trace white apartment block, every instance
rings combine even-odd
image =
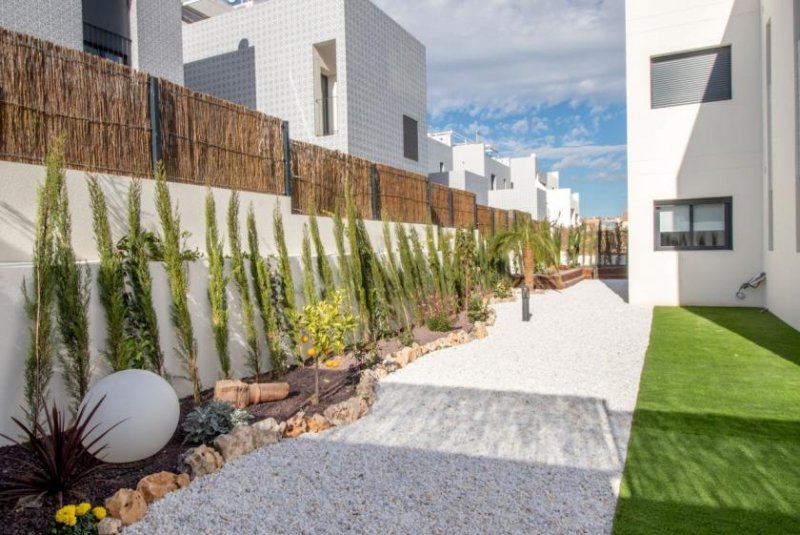
[[[179,84],[183,84],[183,67],[181,37],[181,4],[179,0],[0,0],[0,26],[13,31],[30,35],[67,47],[92,53],[166,79]]]
[[[427,166],[427,144],[423,143],[427,127],[426,51],[421,43],[368,0],[269,0],[265,2],[246,2],[231,8],[210,0],[184,0],[183,50],[186,85],[193,89],[227,99],[288,121],[291,137],[418,173],[425,173]]]
[[[798,48],[800,44],[800,0],[637,0],[626,4],[630,261],[630,302],[643,304],[764,306],[796,328],[800,328],[800,189],[798,183],[800,156],[800,113],[798,85]],[[735,297],[740,284],[765,271],[767,282],[756,289],[747,289],[744,301]]]
[[[535,154],[523,157],[499,158],[490,146],[478,140],[472,141],[448,131],[428,134],[429,178],[432,182],[475,193],[477,203],[497,208],[527,212],[536,220],[547,220],[554,224],[568,226],[579,224],[579,197],[569,189],[559,188],[559,172],[540,172]]]

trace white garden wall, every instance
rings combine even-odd
[[[44,167],[0,161],[0,174],[4,186],[0,194],[0,308],[3,312],[0,334],[0,433],[15,434],[17,430],[9,417],[22,417],[24,364],[29,341],[28,324],[24,311],[21,285],[24,277],[30,277],[37,189],[44,175]],[[309,221],[307,216],[290,214],[290,199],[271,195],[240,192],[242,242],[246,249],[246,214],[251,202],[255,210],[262,255],[278,254],[273,239],[272,213],[277,204],[283,216],[287,248],[293,259],[294,282],[298,289],[301,282],[299,259],[302,242],[302,226]],[[220,373],[210,325],[207,286],[208,277],[206,259],[190,263],[190,306],[198,349],[199,366],[204,387],[211,387]],[[85,172],[67,170],[67,180],[73,223],[73,242],[78,259],[89,262],[93,274],[96,270],[97,254],[93,236],[91,212]],[[162,349],[167,360],[167,371],[173,376],[172,383],[180,397],[191,393],[191,383],[180,378],[184,373],[173,349],[177,343],[169,318],[170,296],[164,269],[160,263],[152,263],[155,306],[158,315]],[[173,204],[178,203],[182,229],[190,233],[186,245],[205,253],[205,223],[204,214],[206,187],[170,183]],[[107,198],[115,242],[126,233],[126,206],[129,177],[101,176],[101,183]],[[93,364],[95,380],[108,373],[109,369],[101,354],[105,340],[104,312],[99,302],[94,276],[89,314]],[[246,376],[245,348],[237,297],[232,286],[229,290],[231,356],[237,376]],[[142,181],[142,222],[145,229],[160,231],[154,201],[154,181]],[[217,221],[221,235],[227,237],[226,214],[230,190],[212,189],[217,205]],[[326,250],[335,266],[336,251],[331,218],[319,217],[321,236]],[[381,222],[365,221],[375,251],[384,251]],[[51,386],[52,399],[62,404],[67,400],[57,367]],[[262,358],[267,370],[269,361],[267,349],[263,347]],[[424,225],[407,225],[417,230],[424,240]],[[263,331],[259,325],[261,340],[263,344]]]

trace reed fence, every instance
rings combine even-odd
[[[475,227],[475,206],[476,208],[475,194],[467,191],[452,189],[453,201],[453,226],[457,228]]]
[[[431,223],[437,225],[446,227],[451,225],[450,204],[450,188],[439,184],[432,184],[430,186],[430,201]]]
[[[427,190],[427,177],[381,164],[377,164],[379,181],[380,202],[381,216],[390,220],[409,223],[426,223],[428,219]]]
[[[169,178],[173,181],[273,194],[280,194],[284,191],[281,120],[224,100],[162,80],[159,84],[159,105],[163,161]]]
[[[494,232],[496,233],[505,232],[510,230],[510,221],[511,215],[510,211],[498,208],[494,208],[493,214],[494,220]]]
[[[227,101],[194,91],[104,59],[0,28],[0,159],[41,165],[55,137],[65,134],[65,163],[68,168],[127,176],[152,177],[155,162],[162,159],[169,181],[281,195],[291,192],[293,212],[329,214],[344,202],[346,188],[350,187],[360,218],[369,219],[383,218],[408,223],[425,223],[462,228],[478,225],[482,232],[509,228],[509,215],[507,211],[476,206],[474,193],[429,183],[424,176],[302,142],[285,139],[284,121]]]
[[[477,205],[477,228],[482,235],[487,236],[491,234],[492,230],[492,210],[489,206]]]
[[[65,162],[68,167],[87,171],[149,177],[153,172],[150,154],[150,126],[148,108],[148,74],[39,39],[0,28],[0,155],[4,160],[41,164],[53,141],[60,135],[66,135]]]
[[[291,151],[293,176],[292,195],[292,212],[308,214],[313,212],[330,215],[338,208],[344,210],[345,192],[349,185],[359,216],[365,219],[373,219],[372,200],[373,192],[371,179],[372,163],[366,160],[307,143],[291,140]]]

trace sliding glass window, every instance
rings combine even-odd
[[[656,201],[654,205],[655,227],[654,240],[655,250],[732,250],[732,201],[730,197],[720,198]]]

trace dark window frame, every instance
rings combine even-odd
[[[655,251],[716,251],[733,250],[732,197],[713,197],[709,198],[678,199],[668,200],[654,200],[654,221],[653,238]],[[693,245],[683,246],[661,246],[661,234],[660,229],[659,208],[666,206],[689,206],[690,224],[689,230],[692,244],[694,240],[694,205],[724,204],[725,245],[717,246],[697,246]]]
[[[731,44],[723,44],[705,48],[658,54],[650,57],[650,108],[654,110],[696,104],[705,104],[717,102],[727,102],[733,100],[733,52]],[[707,55],[721,52],[726,50],[728,63],[727,68],[729,77],[728,80],[728,92],[726,96],[718,98],[711,98],[705,93],[700,99],[668,103],[666,102],[657,104],[655,98],[654,65],[671,60],[677,60]]]
[[[411,117],[404,114],[403,117],[403,153],[405,158],[417,162],[419,161],[419,122]],[[412,133],[413,131],[413,139],[409,139],[407,136]]]

